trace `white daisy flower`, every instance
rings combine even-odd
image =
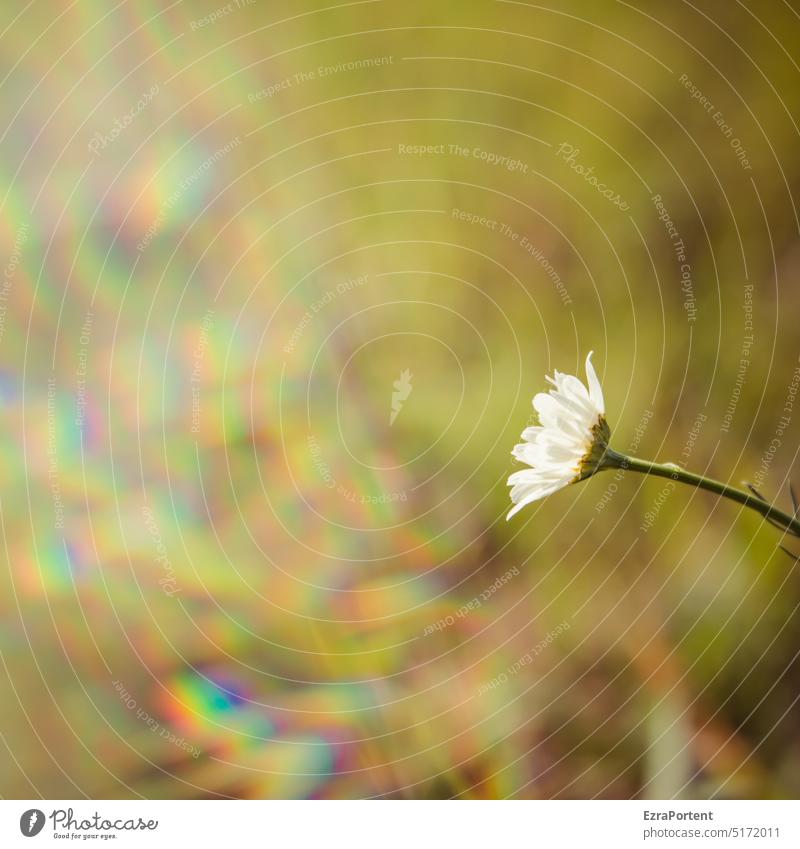
[[[588,387],[575,376],[555,371],[553,378],[545,378],[555,387],[547,393],[539,393],[533,399],[533,404],[542,425],[526,428],[521,435],[524,442],[515,446],[512,452],[514,457],[531,467],[514,473],[507,479],[514,508],[508,513],[507,520],[526,505],[542,498],[568,485],[589,477],[599,469],[606,453],[611,431],[606,421],[602,388],[591,362],[592,352],[586,358],[586,372]]]
[[[769,503],[753,484],[747,483],[747,491],[735,488],[725,483],[686,470],[674,463],[658,463],[618,453],[609,446],[611,431],[606,421],[602,388],[592,365],[590,352],[586,361],[587,387],[575,376],[555,372],[553,378],[546,378],[555,387],[547,393],[538,393],[532,401],[542,424],[524,429],[522,436],[524,442],[515,446],[512,455],[531,467],[516,472],[508,478],[513,506],[508,515],[508,520],[525,506],[566,486],[584,479],[603,469],[613,468],[666,478],[709,491],[757,511],[771,524],[786,533],[800,538],[800,500],[791,484],[790,489],[793,512],[788,513]],[[782,545],[782,549],[800,564],[800,558]]]

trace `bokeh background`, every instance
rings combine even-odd
[[[412,0],[68,3],[39,1],[0,9],[2,213],[0,217],[0,657],[0,792],[4,797],[791,798],[800,794],[800,578],[777,533],[754,514],[708,494],[611,471],[555,495],[506,522],[511,452],[548,370],[577,371],[594,349],[616,448],[737,482],[748,478],[787,509],[800,439],[798,306],[800,5],[790,2],[456,2]]]

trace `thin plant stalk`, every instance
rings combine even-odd
[[[616,468],[666,478],[700,488],[730,499],[756,511],[777,527],[795,536],[800,537],[800,521],[796,513],[791,515],[773,506],[751,486],[749,492],[701,475],[690,472],[674,464],[668,463],[662,464],[624,455],[608,448],[599,468]]]

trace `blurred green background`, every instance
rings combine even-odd
[[[580,374],[589,349],[602,376],[615,447],[737,483],[746,477],[786,507],[800,439],[798,387],[798,105],[800,10],[797,3],[447,2],[187,2],[39,3],[1,10],[3,206],[0,221],[0,529],[2,533],[0,791],[4,797],[628,798],[795,797],[800,793],[798,570],[761,518],[706,494],[610,471],[528,508],[506,524],[511,449],[532,414],[530,399],[553,368]]]

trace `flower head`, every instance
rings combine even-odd
[[[514,508],[508,513],[507,520],[526,505],[595,473],[603,460],[610,436],[610,429],[605,419],[604,401],[601,386],[591,361],[592,351],[586,358],[586,374],[588,387],[575,376],[555,371],[553,377],[546,378],[554,387],[547,393],[539,393],[533,399],[533,406],[538,414],[541,425],[526,428],[522,433],[523,442],[515,446],[512,452],[514,457],[531,467],[514,473],[507,479]]]

